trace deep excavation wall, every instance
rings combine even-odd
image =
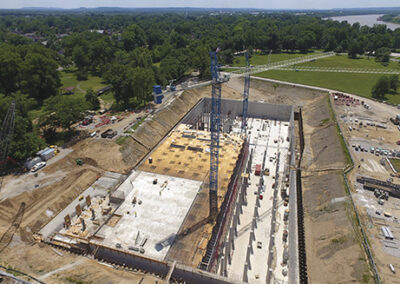
[[[292,106],[288,105],[279,104],[259,103],[250,101],[248,104],[248,116],[255,118],[265,118],[283,121],[290,121],[291,118]],[[211,98],[207,97],[195,107],[193,108],[183,120],[182,122],[188,124],[195,124],[199,120],[203,113],[210,113],[211,109]],[[228,114],[233,117],[242,115],[242,101],[240,100],[222,99],[221,104],[221,114],[226,115]]]
[[[163,138],[185,115],[202,97],[200,91],[192,90],[189,92],[185,92],[170,104],[155,114],[151,120],[146,120],[130,137],[124,144],[121,150],[125,162],[132,164],[134,168],[148,152],[160,142]]]
[[[290,160],[289,183],[289,226],[289,257],[288,261],[289,271],[288,277],[289,279],[289,283],[300,283],[299,260],[298,233],[298,203],[296,180],[297,182],[296,169],[296,144],[295,127],[294,123],[295,115],[292,110],[290,121],[290,127],[289,131],[290,139]]]

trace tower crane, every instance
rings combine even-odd
[[[217,195],[218,183],[219,149],[220,124],[221,106],[221,84],[224,80],[220,76],[217,57],[217,53],[219,49],[215,51],[210,52],[211,63],[212,89],[211,111],[210,116],[210,130],[211,134],[210,157],[209,191],[209,202],[210,218],[213,219],[217,216],[218,210]]]
[[[248,106],[248,102],[250,83],[250,68],[248,52],[246,50],[245,54],[246,64],[246,70],[244,82],[243,102],[242,117],[242,133],[245,134],[246,134],[247,117]]]
[[[13,101],[12,102],[5,117],[3,121],[2,126],[0,133],[0,190],[1,190],[3,178],[3,170],[2,172],[3,167],[7,162],[9,145],[13,137],[14,128],[15,120],[15,111],[16,103],[17,102]]]
[[[15,101],[13,101],[10,106],[8,111],[3,121],[2,128],[0,134],[0,161],[4,161],[7,157],[9,145],[10,141],[11,142],[13,135],[15,119],[15,109],[16,105]]]

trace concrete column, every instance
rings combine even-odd
[[[253,229],[257,228],[257,222],[255,217],[253,217],[252,224],[252,230],[255,230]]]
[[[248,265],[248,269],[252,270],[250,269],[252,269],[250,259],[251,252],[251,248],[252,247],[248,246],[246,256],[246,262]]]
[[[245,203],[245,188],[246,187],[242,186],[242,191],[240,193],[240,198],[239,198],[241,205],[244,205]]]
[[[256,240],[254,231],[253,229],[250,233],[250,239],[254,241]]]
[[[247,197],[246,199],[247,195],[247,186],[246,186],[244,187],[243,187],[242,191],[243,205],[247,205]]]
[[[256,205],[254,208],[253,218],[255,218],[259,217],[258,211],[258,207]]]
[[[242,281],[246,283],[248,283],[248,264],[246,263],[245,262],[244,267],[243,276]]]
[[[233,215],[232,226],[234,230],[235,236],[237,236],[237,229],[238,221],[238,217],[237,215]]]
[[[225,243],[225,258],[226,256],[225,262],[227,261],[230,266],[231,264],[231,252],[230,243],[231,242],[227,241]]]
[[[234,233],[233,228],[230,228],[229,236],[232,249],[233,250],[235,249],[234,242]]]
[[[242,214],[243,212],[241,206],[242,205],[238,202],[237,204],[236,202],[236,210],[237,214]]]
[[[226,257],[222,256],[220,262],[220,275],[223,276],[224,276],[225,264],[225,258]]]
[[[224,268],[223,275],[226,277],[228,277],[227,267],[227,263],[228,257],[230,258],[230,256],[226,256],[225,255],[224,262]]]

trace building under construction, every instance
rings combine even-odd
[[[294,284],[298,282],[297,225],[294,155],[294,115],[292,106],[248,102],[247,135],[242,132],[242,101],[221,100],[221,134],[219,142],[219,160],[217,200],[217,215],[210,214],[213,204],[209,192],[210,156],[210,123],[211,99],[206,98],[199,101],[186,115],[158,144],[127,177],[111,175],[100,186],[99,181],[84,192],[41,230],[41,237],[44,242],[82,254],[92,254],[95,259],[137,268],[193,283],[238,283],[242,282],[257,283],[269,283],[274,278]]]

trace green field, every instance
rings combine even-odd
[[[390,159],[390,161],[397,172],[400,172],[400,159]]]
[[[101,99],[106,103],[111,103],[115,101],[114,94],[113,90],[109,91],[101,95],[100,96]]]
[[[391,61],[386,67],[380,63],[376,62],[374,58],[371,57],[370,59],[365,58],[351,59],[347,57],[349,56],[343,55],[337,55],[333,56],[316,60],[317,61],[307,62],[297,65],[300,66],[323,67],[327,67],[350,68],[354,68],[377,69],[395,69],[399,70],[400,68],[399,63]]]
[[[60,72],[61,82],[62,86],[60,87],[61,93],[63,88],[73,87],[75,88],[73,96],[84,98],[87,90],[91,88],[96,91],[106,86],[100,77],[89,75],[88,80],[82,81],[77,81],[75,71],[77,70],[71,68],[71,70],[62,71]],[[29,117],[33,120],[41,116],[43,110],[41,106],[36,109],[29,111]],[[114,101],[114,98],[112,92],[108,92],[100,96],[106,103],[110,103]]]
[[[286,60],[298,57],[301,57],[313,54],[316,54],[314,53],[282,53],[278,54],[271,54],[271,62],[274,62]],[[263,65],[268,63],[268,54],[264,55],[254,54],[250,59],[250,64],[253,65]],[[237,67],[245,66],[245,59],[244,55],[240,56],[236,56],[232,65],[232,66]]]
[[[378,79],[383,74],[370,74],[348,73],[320,72],[294,71],[272,70],[256,74],[257,76],[296,83],[321,87],[327,88],[354,94],[369,98],[371,98],[371,89]],[[400,69],[399,63],[391,62],[387,68],[381,64],[376,62],[372,59],[350,59],[346,56],[333,56],[326,58],[320,59],[316,61],[302,64],[306,66],[325,67],[359,68],[377,69],[379,68],[396,69]],[[400,93],[395,94],[386,94],[386,101],[393,104],[400,104]]]
[[[69,87],[73,87],[75,88],[74,95],[81,96],[83,97],[86,92],[89,88],[91,88],[95,91],[96,91],[106,86],[106,85],[102,80],[100,77],[90,75],[88,76],[88,80],[83,81],[79,81],[76,79],[76,75],[74,71],[62,71],[61,74],[61,81],[62,85],[61,89],[67,88]]]

